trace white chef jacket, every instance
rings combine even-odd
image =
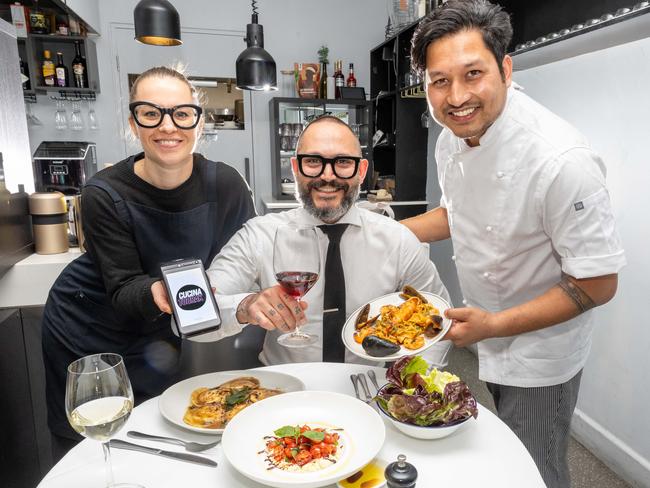
[[[605,184],[605,166],[580,133],[566,122],[518,90],[510,87],[503,112],[480,140],[480,146],[470,147],[446,128],[441,132],[436,149],[439,181],[442,190],[441,205],[447,209],[458,274],[465,305],[492,311],[500,311],[526,302],[544,293],[560,281],[562,271],[578,279],[617,273],[625,264],[624,252],[616,230],[608,193]],[[486,339],[478,344],[480,379],[494,383],[523,387],[550,386],[570,380],[584,365],[591,345],[592,310],[566,322],[547,328],[510,337]]]
[[[419,290],[432,292],[439,295],[449,302],[449,296],[423,246],[405,226],[387,217],[353,206],[337,223],[350,223],[340,242],[342,263],[345,277],[347,316],[372,299],[397,291],[408,284]],[[294,223],[306,226],[318,226],[324,224],[301,207],[284,212],[269,214],[251,219],[232,238],[215,258],[207,271],[212,285],[217,288],[216,297],[222,313],[222,335],[232,335],[243,328],[236,320],[236,306],[244,295],[233,295],[277,285],[273,269],[273,242],[276,228],[283,224]],[[301,348],[287,348],[277,344],[278,330],[267,332],[260,360],[267,365],[295,362],[311,362],[322,361],[322,325],[324,280],[320,278],[303,299],[310,305],[306,311],[307,323],[300,330],[318,335],[320,340],[314,345]],[[435,364],[443,364],[447,346],[436,345],[422,355]],[[324,269],[329,239],[318,228],[322,273]],[[345,361],[370,364],[347,351]]]

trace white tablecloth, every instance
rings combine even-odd
[[[395,460],[398,454],[404,454],[419,472],[417,487],[428,488],[450,486],[468,487],[533,488],[545,486],[532,459],[523,445],[507,426],[486,408],[479,406],[478,420],[471,420],[450,436],[443,439],[427,441],[410,438],[400,432],[386,419],[386,441],[377,457],[387,462]],[[216,469],[142,453],[115,449],[111,449],[115,482],[134,482],[149,488],[185,487],[234,488],[242,487],[255,488],[262,486],[238,473],[227,461],[219,445],[200,454],[215,460],[220,464]],[[100,488],[105,486],[105,472],[101,445],[96,441],[84,440],[64,457],[43,479],[38,488]],[[309,363],[283,365],[264,368],[294,375],[304,382],[307,389],[332,391],[354,395],[350,374],[364,372],[371,368],[353,364]],[[135,408],[128,422],[117,437],[141,444],[171,450],[184,451],[181,447],[165,444],[127,438],[126,431],[132,430],[202,442],[214,441],[214,436],[194,433],[167,422],[158,412],[158,399],[154,398]],[[375,368],[381,386],[385,370]]]

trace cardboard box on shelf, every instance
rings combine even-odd
[[[10,6],[11,15],[12,19],[12,23],[16,29],[17,35],[19,37],[27,37],[28,31],[28,17],[27,8],[18,2],[16,2]]]

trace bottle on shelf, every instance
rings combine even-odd
[[[56,86],[56,75],[54,63],[51,59],[51,54],[49,50],[44,50],[44,59],[42,64],[42,68],[43,82],[45,86]]]
[[[48,27],[45,13],[39,8],[38,4],[38,0],[34,0],[34,6],[30,10],[29,19],[30,17],[30,29],[31,33],[38,34],[48,34]]]
[[[346,81],[346,86],[349,87],[356,87],[357,84],[356,79],[354,75],[354,68],[353,63],[349,63],[349,73],[348,77]]]
[[[327,75],[327,63],[321,63],[321,72],[319,86],[318,98],[325,99],[327,98],[327,90],[328,86]]]
[[[74,41],[75,49],[75,56],[72,62],[72,66],[74,85],[77,88],[88,88],[87,69],[85,57],[81,53],[80,41]]]
[[[342,97],[340,88],[345,86],[345,77],[342,71],[342,60],[337,60],[336,63],[334,79],[335,79],[335,99],[341,99]]]
[[[27,63],[20,58],[20,69],[21,75],[25,76],[27,79],[21,83],[24,91],[31,90],[31,81],[29,77],[29,72]]]
[[[68,70],[63,61],[63,55],[61,52],[57,52],[57,64],[55,68],[56,82],[56,86],[61,87],[69,87],[69,77]]]

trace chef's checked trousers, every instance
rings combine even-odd
[[[567,459],[567,452],[570,433],[570,424],[579,391],[582,370],[565,383],[553,386],[524,388],[487,383],[487,387],[493,397],[499,418],[511,428],[528,450],[537,466],[544,481],[548,488],[570,488],[570,478]]]

